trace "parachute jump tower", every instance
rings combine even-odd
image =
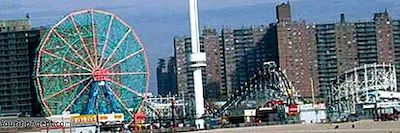
[[[201,67],[205,67],[206,65],[206,54],[200,51],[199,30],[198,17],[197,0],[189,0],[190,19],[191,33],[191,42],[192,52],[190,56],[190,61],[192,62],[191,67],[195,68],[194,69],[193,73],[194,77],[194,85],[196,113],[196,122],[195,122],[199,129],[203,129],[204,127],[204,120],[202,119],[201,118],[205,111],[204,110],[204,100],[203,93],[202,74]]]

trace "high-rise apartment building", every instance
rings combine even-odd
[[[224,27],[219,34],[215,29],[206,28],[203,32],[201,39],[207,56],[207,65],[204,69],[206,76],[203,77],[205,81],[206,93],[217,94],[221,97],[229,97],[231,93],[237,89],[247,81],[261,63],[268,61],[275,61],[284,72],[293,86],[302,97],[306,98],[310,98],[314,95],[324,97],[327,95],[327,90],[338,76],[355,67],[366,64],[379,63],[387,63],[394,64],[399,68],[400,66],[400,20],[392,20],[386,10],[380,13],[375,13],[373,19],[369,21],[347,22],[344,14],[340,14],[340,21],[334,23],[316,24],[308,24],[304,21],[293,21],[291,17],[291,5],[287,2],[276,6],[277,23],[270,24],[269,26],[257,26],[246,28],[235,29]],[[187,55],[190,53],[190,38],[184,37],[179,39],[175,39],[175,53],[178,77],[178,88],[185,88],[177,90],[187,90],[190,86],[192,79]],[[400,69],[397,69],[398,85],[400,87]]]
[[[319,82],[322,96],[325,96],[327,92],[327,88],[331,86],[332,81],[334,81],[338,75],[342,74],[346,71],[350,69],[358,66],[358,59],[356,39],[357,38],[356,25],[353,23],[347,23],[345,20],[344,14],[341,14],[341,19],[340,23],[320,24],[316,25],[317,39],[318,63],[318,68]]]
[[[397,38],[395,30],[397,28],[396,21],[391,20],[387,11],[380,13],[375,13],[372,21],[352,22],[346,22],[344,14],[341,14],[339,22],[335,23],[308,25],[303,21],[298,22],[294,21],[290,18],[290,3],[282,3],[276,7],[277,13],[277,28],[279,52],[279,62],[280,68],[286,71],[288,78],[301,96],[306,97],[311,96],[311,84],[313,84],[313,91],[315,95],[321,94],[321,96],[325,96],[328,88],[335,79],[346,71],[360,65],[375,63],[386,63],[395,64],[399,57],[396,53],[396,46]]]
[[[190,45],[189,40],[184,37],[175,37],[174,40],[174,55],[176,63],[177,83],[177,89],[179,93],[188,93],[188,88],[187,79],[188,81],[187,75],[189,67],[187,53],[190,52],[186,47],[188,46],[186,45]]]
[[[159,59],[157,69],[157,83],[158,95],[166,96],[167,95],[173,95],[177,94],[176,75],[175,62],[175,58],[173,57],[171,57],[168,61],[164,59]]]
[[[226,89],[228,94],[230,94],[234,91],[238,89],[242,85],[254,74],[258,66],[264,62],[271,61],[278,62],[278,49],[276,41],[276,25],[272,24],[268,26],[260,26],[247,28],[237,29],[230,31],[227,29],[222,30],[224,53],[224,66],[226,74],[225,81],[227,81]]]
[[[222,75],[222,80],[223,86],[221,89],[221,94],[219,94],[223,97],[229,97],[229,94],[231,94],[233,90],[231,89],[235,86],[237,86],[234,81],[235,77],[234,77],[236,73],[235,72],[236,68],[235,61],[235,41],[233,32],[234,31],[229,28],[225,27],[225,28],[221,30],[221,41],[220,41],[222,49],[221,59],[223,60]]]
[[[221,87],[224,86],[221,78],[223,73],[221,68],[223,67],[221,58],[220,37],[215,29],[209,28],[205,28],[202,33],[203,33],[200,39],[201,47],[201,51],[205,51],[207,60],[206,62],[207,66],[202,68],[203,72],[203,78],[204,94],[206,98],[217,98],[221,93]],[[188,94],[190,95],[194,93],[193,76],[193,71],[191,67],[189,67],[191,63],[188,56],[191,51],[191,39],[188,37],[175,37],[174,43],[175,47],[175,54],[177,70],[177,76],[178,92]]]
[[[395,53],[393,31],[393,25],[388,13],[386,9],[384,12],[380,13],[375,13],[374,16],[373,20],[375,24],[376,41],[378,58],[378,63],[387,63],[394,64],[395,62]]]
[[[335,38],[334,40],[336,45],[335,48],[337,50],[332,53],[336,53],[337,63],[337,70],[338,74],[342,74],[346,71],[358,66],[357,56],[358,56],[357,52],[356,35],[356,29],[354,24],[350,23],[346,23],[344,14],[341,14],[341,19],[340,23],[335,24],[335,30],[334,28],[335,34]]]
[[[222,52],[220,46],[220,37],[216,29],[206,27],[203,31],[203,35],[202,36],[204,45],[204,49],[206,54],[206,62],[207,66],[205,68],[206,75],[205,79],[206,79],[205,93],[204,93],[207,98],[218,98],[219,95],[223,93],[222,89],[224,86],[222,82],[222,62],[221,58],[222,56]]]
[[[314,38],[308,36],[313,36],[314,32],[308,31],[313,29],[312,27],[308,27],[304,21],[292,21],[291,16],[290,3],[282,3],[276,7],[277,15],[277,34],[279,57],[279,67],[284,70],[288,78],[299,93],[303,97],[311,97],[313,92],[318,94],[318,89],[314,89],[312,84],[316,76],[311,73],[316,69],[312,63],[315,59],[312,55],[312,51],[315,50],[314,43],[315,43]]]
[[[189,56],[191,52],[191,38],[182,36],[178,36],[174,38],[174,55],[176,66],[175,65],[176,73],[177,89],[178,93],[183,93],[187,96],[194,96],[194,91],[193,72],[193,68],[190,67],[191,63],[189,59]],[[202,67],[203,81],[203,85],[206,89],[206,76],[205,67]],[[200,49],[203,53],[204,51],[203,39],[201,36],[200,41],[200,45],[201,45]]]
[[[395,48],[396,40],[400,41],[400,38],[396,38],[395,31],[396,26],[395,21],[390,20],[388,12],[383,12],[374,14],[373,21],[367,21],[351,23],[345,21],[344,14],[341,14],[341,19],[340,23],[324,24],[319,24],[316,26],[317,35],[319,76],[320,88],[324,97],[326,91],[338,75],[342,75],[346,71],[358,66],[366,64],[379,63],[383,63],[396,64]]]
[[[314,98],[319,96],[320,90],[319,92],[318,71],[318,62],[317,45],[316,34],[317,34],[315,29],[316,29],[315,25],[307,25],[306,27],[307,31],[306,46],[307,47],[308,63],[309,64],[308,68],[311,72],[311,77],[308,77],[311,82],[310,90],[306,90],[308,91],[308,94],[304,95],[305,96],[310,97],[310,94],[312,98],[314,95]]]
[[[284,24],[291,22],[292,22],[291,17],[291,7],[289,3],[289,2],[285,3],[282,3],[278,5],[277,5],[275,10],[276,10],[277,23]]]
[[[31,29],[31,27],[29,19],[23,19],[19,20],[1,20],[0,23],[0,115],[15,115],[21,113],[26,113],[32,115],[40,114],[41,109],[37,99],[32,78],[34,65],[35,51],[40,42],[41,30],[35,29]]]
[[[397,86],[399,89],[400,85],[400,40],[399,42],[400,38],[400,20],[392,20],[393,32],[394,45],[395,59],[396,74],[397,82]]]
[[[12,20],[0,20],[0,32],[7,32],[20,31],[29,30],[31,29],[31,25],[29,20],[27,17],[26,19]]]
[[[232,91],[239,88],[256,70],[257,66],[267,61],[277,61],[277,50],[276,39],[275,25],[245,28],[232,30],[228,28],[223,28],[219,35],[216,29],[208,28],[204,28],[201,40],[207,59],[207,65],[204,69],[205,73],[204,80],[205,78],[205,89],[204,91],[207,98],[216,98],[223,99],[228,98]],[[183,90],[186,86],[190,91],[190,79],[192,79],[189,64],[187,60],[187,56],[183,56],[188,54],[188,47],[183,48],[185,45],[190,47],[190,38],[183,38],[175,37],[175,53],[177,60],[178,85]]]
[[[324,95],[328,92],[325,91],[330,87],[331,83],[337,76],[337,67],[335,41],[336,37],[334,33],[335,28],[335,24],[324,24],[320,25],[316,25],[317,37],[317,43],[318,65],[318,79],[320,91],[321,94]]]

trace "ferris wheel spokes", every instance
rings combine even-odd
[[[104,69],[109,69],[114,67],[115,66],[120,64],[130,58],[142,52],[143,51],[145,50],[141,49],[131,54],[117,62],[106,68]],[[104,66],[102,67],[104,67],[108,64],[104,64]]]
[[[109,39],[111,29],[114,18],[113,14],[112,16],[111,14],[111,18],[109,22],[106,34],[106,36],[102,50],[100,59],[99,63],[99,67],[103,62],[103,59],[105,51],[107,47]]]
[[[65,112],[69,110],[69,109],[75,102],[82,94],[82,93],[86,91],[89,86],[93,81],[93,79],[91,79],[83,88],[74,98],[67,106],[64,110],[63,112]]]
[[[49,99],[62,93],[69,90],[78,85],[92,78],[93,77],[88,77],[84,79],[79,81],[80,82],[77,82],[59,91],[54,94],[51,95],[45,98],[45,100]]]
[[[125,111],[127,111],[130,116],[133,117],[134,115],[130,112],[128,108],[123,102],[116,94],[111,88],[110,90],[111,92],[118,102],[124,107]]]
[[[149,73],[146,72],[123,72],[119,73],[109,73],[108,75],[112,76],[115,75],[145,75]]]
[[[64,37],[74,37],[74,35],[72,35],[72,34],[65,31],[59,30],[57,30],[59,34],[60,33],[62,35],[64,35]]]
[[[91,18],[92,34],[93,43],[94,55],[95,56],[94,59],[94,64],[93,62],[94,68],[97,68],[98,64],[97,63],[98,60],[97,59],[98,54],[97,56],[98,52],[97,54],[97,46],[96,33],[94,19],[94,13],[93,9],[90,10]]]
[[[142,97],[142,94],[136,91],[135,90],[121,84],[111,79],[109,81],[112,83],[125,89],[136,94],[138,96]]]
[[[46,32],[46,36],[41,42],[39,51],[36,60],[35,69],[36,87],[45,115],[59,115],[67,111],[71,113],[85,114],[87,107],[93,112],[94,106],[86,106],[94,102],[88,98],[93,99],[92,89],[100,91],[97,99],[102,113],[121,112],[125,115],[124,120],[132,122],[134,111],[142,108],[148,87],[149,77],[149,69],[144,46],[134,32],[134,29],[114,14],[102,11],[91,9],[87,9],[70,13],[51,28],[50,32]],[[61,107],[54,102],[59,102],[63,103]]]
[[[93,74],[91,73],[66,73],[64,74],[39,74],[36,76],[43,77],[60,77],[75,76],[89,76]]]
[[[42,52],[53,57],[61,60],[65,62],[75,66],[83,69],[88,71],[92,71],[92,70],[86,67],[82,66],[81,65],[69,60],[64,57],[61,57],[50,52],[45,50],[40,51]]]
[[[82,46],[84,47],[85,51],[89,58],[92,64],[94,64],[93,59],[91,56],[91,55],[86,45],[86,43],[85,43],[80,31],[79,28],[78,28],[74,18],[72,14],[70,17],[69,15],[69,18],[73,24],[75,30],[78,35]]]
[[[74,54],[80,58],[86,65],[92,69],[95,67],[91,65],[78,53],[78,52],[74,47],[65,40],[65,38],[64,38],[58,33],[56,29],[53,29],[53,33],[55,33],[55,35],[61,39],[64,43],[64,44],[68,45],[68,47],[72,50]]]
[[[128,36],[131,31],[132,31],[131,28],[128,28],[128,29],[125,33],[123,37],[122,37],[117,44],[117,46],[113,49],[112,53],[108,56],[103,64],[100,64],[100,68],[102,68],[108,63],[111,58],[115,53],[117,50],[117,48],[118,50],[121,44],[122,46],[122,44]]]

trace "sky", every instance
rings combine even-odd
[[[173,37],[183,35],[187,36],[190,35],[188,10],[188,0],[0,0],[0,20],[5,19],[15,19],[24,18],[27,12],[29,13],[33,27],[46,26],[50,26],[58,21],[70,12],[77,10],[90,8],[106,10],[116,14],[129,23],[139,35],[145,46],[147,51],[151,71],[150,90],[155,92],[157,87],[156,78],[156,67],[158,58],[167,58],[173,55]],[[308,24],[317,23],[331,23],[339,21],[339,13],[345,13],[347,21],[362,21],[371,20],[374,12],[383,12],[387,8],[392,19],[400,19],[400,0],[290,0],[292,11],[292,16],[294,20],[306,20]],[[200,28],[207,26],[219,29],[223,26],[228,26],[236,28],[248,27],[254,25],[265,25],[275,22],[275,6],[280,3],[288,1],[276,0],[198,0]]]

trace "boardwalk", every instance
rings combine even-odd
[[[310,124],[304,125],[300,124],[290,125],[284,125],[266,126],[256,127],[234,128],[219,129],[211,130],[197,131],[197,133],[245,133],[243,132],[250,133],[266,133],[264,132],[273,133],[329,133],[334,133],[338,132],[343,133],[394,133],[400,133],[400,121],[377,122],[369,121],[361,121],[357,122],[342,123],[324,124]],[[355,128],[351,128],[354,123]],[[335,127],[339,127],[336,130]]]

